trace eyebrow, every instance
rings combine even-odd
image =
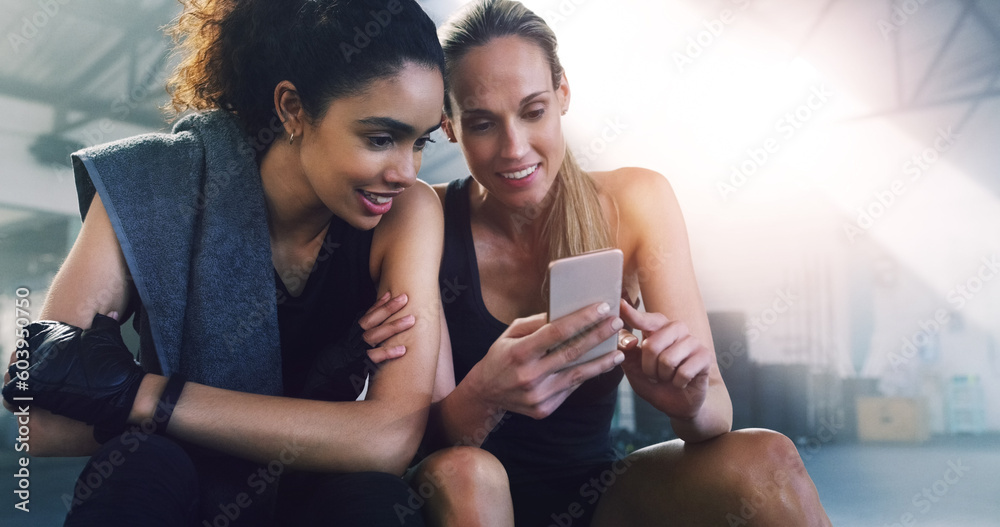
[[[547,94],[549,90],[542,90],[530,94],[524,97],[520,101],[519,106],[523,106],[530,102],[533,99],[541,95]],[[462,112],[463,115],[470,114],[493,114],[489,110],[475,108],[468,110]]]
[[[384,128],[403,136],[416,135],[416,129],[412,126],[406,123],[390,117],[383,117],[373,116],[355,121],[360,124],[380,128]],[[440,123],[438,123],[424,131],[423,136],[436,130],[440,127]]]

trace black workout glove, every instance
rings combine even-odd
[[[11,381],[4,386],[2,392],[4,399],[13,404],[13,397],[33,397],[33,403],[52,412],[95,426],[95,439],[102,442],[123,432],[141,382],[145,373],[122,341],[118,321],[97,313],[89,330],[54,321],[40,321],[28,325],[29,364],[26,377],[15,362],[9,369]]]

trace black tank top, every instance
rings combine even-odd
[[[304,397],[302,391],[309,373],[321,351],[332,349],[345,355],[334,379],[324,387],[322,396],[308,396],[328,400],[350,401],[357,398],[363,385],[366,353],[365,348],[342,346],[356,320],[375,302],[376,288],[370,276],[369,265],[373,231],[358,230],[340,218],[334,215],[313,267],[299,296],[290,296],[280,276],[275,270],[277,310],[282,356],[284,395],[292,397]]]
[[[616,402],[617,387],[624,373],[620,367],[584,383],[574,392],[547,418],[538,420],[509,411],[481,446],[504,464],[512,483],[543,473],[549,474],[576,470],[583,466],[606,462],[614,459],[610,436],[610,426]],[[444,254],[439,276],[443,304],[452,346],[456,383],[461,381],[474,365],[484,357],[490,347],[508,326],[489,313],[482,299],[478,267],[472,235],[469,208],[469,177],[451,182],[447,189],[444,208],[445,224]]]

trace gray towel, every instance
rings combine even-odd
[[[86,215],[95,192],[101,195],[141,300],[140,360],[149,370],[169,375],[178,371],[196,382],[227,389],[266,394],[281,395],[281,357],[277,318],[274,275],[262,185],[253,150],[234,117],[220,110],[186,117],[175,124],[172,134],[146,134],[82,150],[72,156],[82,216]]]

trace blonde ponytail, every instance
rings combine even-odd
[[[542,233],[544,238],[549,240],[549,261],[600,249],[611,247],[613,242],[608,222],[604,214],[596,184],[589,174],[582,170],[568,147],[556,183],[551,210],[545,220]]]

